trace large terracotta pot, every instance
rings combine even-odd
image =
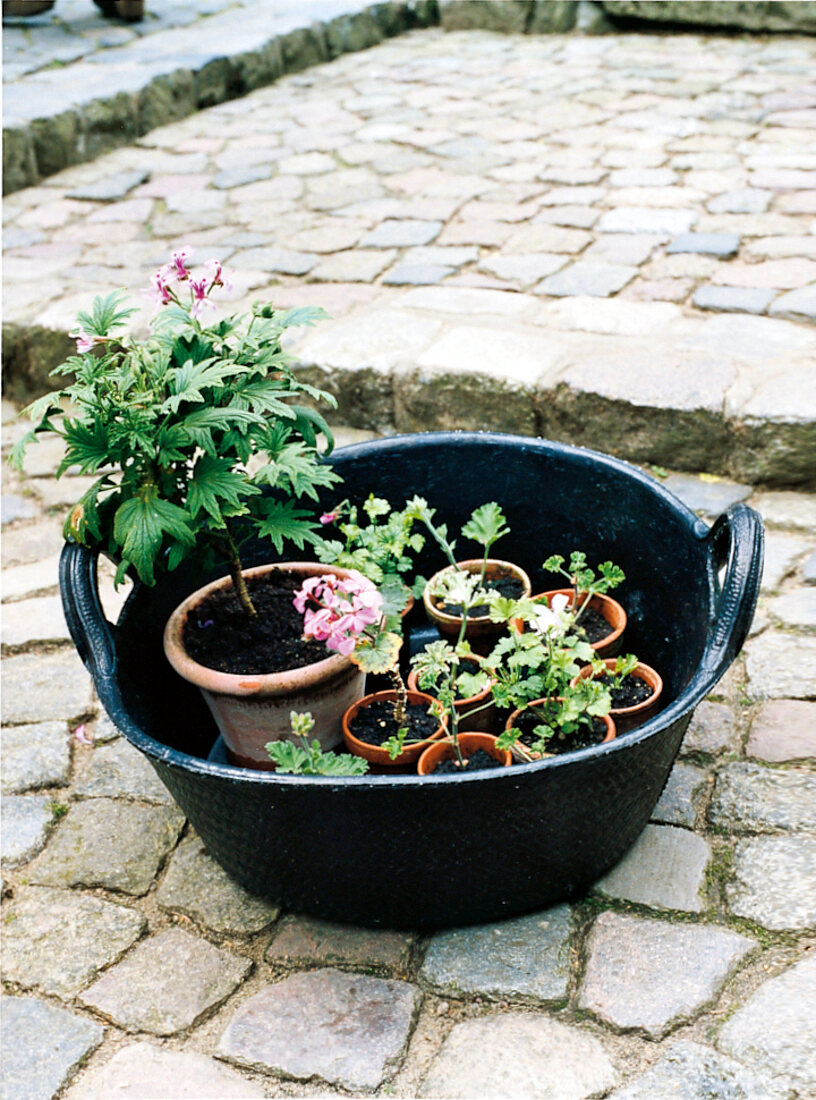
[[[423,600],[427,615],[443,637],[452,642],[457,640],[461,629],[462,617],[445,612],[442,608],[442,601],[431,595],[438,577],[454,568],[449,566],[434,575],[425,586]],[[507,630],[504,624],[491,622],[489,617],[469,618],[466,625],[466,638],[475,653],[482,655],[488,654],[497,640]],[[498,559],[487,559],[486,578],[492,580],[504,577],[512,577],[522,583],[524,596],[530,596],[532,585],[526,572],[513,563]],[[457,562],[458,567],[468,573],[480,573],[483,564],[480,558]]]
[[[462,732],[457,736],[463,757],[468,758],[480,749],[485,751],[505,767],[511,764],[511,752],[496,748],[497,737],[481,732]],[[456,758],[455,748],[451,740],[446,739],[435,742],[425,749],[419,758],[417,770],[419,775],[423,776],[432,774],[443,760]]]
[[[246,767],[273,771],[274,766],[264,747],[267,742],[279,739],[291,740],[290,711],[310,711],[316,723],[309,737],[318,739],[324,750],[333,749],[342,742],[341,716],[352,703],[364,694],[365,675],[345,656],[333,654],[318,662],[288,671],[261,675],[222,673],[197,663],[185,651],[182,642],[184,624],[191,613],[212,592],[232,586],[231,577],[225,577],[197,590],[173,612],[164,630],[164,650],[168,660],[177,673],[200,689],[223,737],[231,762]],[[345,578],[350,572],[339,567],[309,562],[286,562],[244,570],[247,578],[279,570],[293,571],[303,578],[331,573]]]
[[[629,707],[610,709],[610,716],[614,722],[619,735],[642,724],[656,712],[663,688],[663,681],[657,671],[642,662],[638,662],[630,675],[647,683],[652,690],[652,695],[639,704]],[[593,676],[593,668],[587,664],[573,680],[573,686],[579,679]],[[608,670],[615,672],[616,658],[608,658],[603,662]]]
[[[407,746],[397,757],[392,759],[386,749],[361,740],[353,735],[351,725],[360,710],[379,700],[393,702],[396,698],[396,691],[392,689],[367,695],[353,703],[344,714],[342,720],[343,739],[348,750],[355,755],[363,757],[371,763],[383,767],[399,767],[414,763],[429,745],[443,736],[446,731],[441,723],[431,737]],[[407,693],[407,703],[412,704],[424,704],[428,709],[436,702],[432,696],[411,689]]]

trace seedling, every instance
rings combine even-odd
[[[293,736],[297,738],[299,744],[283,739],[268,742],[264,747],[275,764],[277,772],[302,775],[338,776],[339,777],[364,775],[368,770],[368,763],[364,758],[349,754],[324,751],[317,739],[309,742],[308,736],[315,724],[310,712],[300,713],[292,711],[290,715],[290,725]]]
[[[542,568],[548,572],[560,574],[568,580],[574,592],[575,622],[580,619],[594,596],[604,594],[620,585],[625,579],[625,574],[618,566],[608,561],[598,564],[598,573],[586,565],[586,553],[579,551],[572,551],[568,569],[564,568],[565,558],[561,555],[553,555],[543,562]]]

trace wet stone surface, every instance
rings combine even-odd
[[[97,971],[115,961],[146,929],[147,922],[140,913],[95,897],[40,887],[23,887],[18,890],[5,918],[2,952],[4,978],[26,988],[36,988],[45,993],[61,996],[70,996],[89,984]]]
[[[566,997],[569,973],[570,910],[568,906],[560,906],[535,915],[501,923],[438,933],[430,939],[419,978],[437,992],[447,995],[477,994],[494,999],[508,999],[538,1002],[559,1001]]]
[[[191,1026],[207,1011],[227,998],[245,978],[251,968],[251,962],[178,929],[171,929],[155,935],[142,943],[121,962],[109,970],[81,995],[81,1000],[128,1031],[146,1031],[158,1035],[169,1035]]]
[[[242,935],[258,932],[267,927],[276,920],[279,912],[278,908],[261,899],[248,894],[241,886],[231,880],[224,870],[208,855],[201,840],[195,836],[182,842],[171,858],[166,872],[156,893],[156,900],[162,909],[182,914],[214,931]]]
[[[726,895],[731,913],[752,920],[767,928],[778,930],[811,928],[816,925],[816,837],[795,835],[755,837],[739,841],[734,850],[733,879],[726,887]]]
[[[419,995],[417,990],[406,983],[343,973],[332,968],[297,974],[262,990],[239,1007],[218,1045],[218,1056],[242,1065],[259,1067],[299,1079],[316,1078],[351,1089],[375,1089],[398,1059],[407,1041]]]
[[[675,924],[604,913],[597,918],[588,939],[588,959],[578,1005],[617,1028],[641,1030],[653,1038],[660,1038],[681,1020],[692,1019],[717,995],[728,975],[754,946],[754,942],[746,937],[714,926]]]

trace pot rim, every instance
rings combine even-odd
[[[491,680],[487,687],[481,692],[475,695],[462,699],[458,698],[453,702],[457,710],[461,709],[471,704],[485,701],[490,694],[495,680]],[[418,686],[417,679],[418,674],[414,668],[408,674],[406,683],[410,690],[421,692]],[[478,654],[473,654],[464,659],[474,661],[480,664],[483,659]]]
[[[431,601],[430,591],[434,583],[439,576],[454,569],[453,565],[447,565],[435,573],[426,583],[423,593],[423,603],[427,613],[431,618],[452,626],[460,624],[462,620],[462,615],[453,615],[436,608]],[[512,562],[503,559],[487,558],[487,564],[488,568],[492,565],[500,567],[503,573],[514,573],[522,582],[525,589],[523,595],[529,596],[532,590],[532,585],[528,574],[519,566]],[[456,565],[470,574],[481,569],[483,558],[460,560]],[[469,623],[482,621],[478,619],[473,620],[468,619]]]
[[[419,742],[406,746],[398,756],[392,759],[387,751],[376,745],[360,740],[351,732],[350,723],[360,709],[377,701],[393,701],[397,694],[395,689],[387,689],[382,691],[368,694],[355,701],[344,713],[341,721],[344,741],[346,745],[355,755],[359,755],[373,763],[380,765],[397,767],[407,763],[413,763],[429,745],[443,737],[446,729],[442,721],[433,734]],[[408,703],[418,703],[427,702],[429,706],[436,702],[433,697],[422,692],[409,689],[406,693]]]
[[[642,712],[655,704],[662,693],[663,685],[662,677],[656,670],[644,662],[639,661],[629,675],[635,676],[649,684],[652,688],[652,695],[640,703],[630,707],[618,708],[612,708],[609,713],[614,716],[628,716]],[[579,679],[590,678],[593,674],[592,665],[586,665],[571,682],[574,687]],[[614,671],[617,658],[605,658],[603,663],[610,671]]]
[[[620,621],[619,627],[614,627],[612,621],[604,615],[611,628],[610,633],[592,644],[592,649],[605,648],[615,643],[622,635],[627,625],[628,619],[626,611],[620,602],[606,594],[596,593],[590,600],[590,608],[596,600],[601,602],[610,611],[614,610],[615,615]],[[546,590],[531,597],[534,602],[546,598],[549,607],[551,597],[558,595],[573,597],[575,590],[571,587],[552,590]]]
[[[606,724],[607,733],[603,740],[590,748],[595,748],[617,740],[617,729],[611,713],[607,715],[597,717]],[[532,701],[524,708],[518,708],[509,715],[505,724],[505,731],[513,728],[514,719],[537,704],[547,702],[549,697],[543,697]],[[542,754],[542,758],[570,756],[570,753],[554,753],[552,754]]]
[[[298,668],[275,673],[257,674],[225,673],[200,664],[189,656],[183,646],[182,639],[183,628],[190,611],[213,592],[232,586],[232,578],[228,575],[199,588],[178,605],[166,623],[163,636],[164,651],[168,661],[178,674],[201,689],[216,694],[244,697],[273,696],[287,694],[296,688],[307,689],[350,668],[353,664],[348,657],[337,654]],[[342,577],[348,576],[352,571],[340,567],[313,562],[288,562],[268,563],[243,570],[244,577],[252,577],[274,571],[287,571],[300,572],[306,577],[330,573]]]
[[[417,774],[424,779],[434,775],[435,768],[429,772],[422,772],[423,761],[428,755],[435,756],[438,749],[446,749],[453,746],[452,740],[436,740],[425,749],[417,761]],[[463,731],[458,734],[460,743],[466,738],[478,738],[481,746],[485,747],[486,742],[495,746],[497,736],[480,731]],[[509,750],[497,750],[505,756],[503,767],[509,767],[512,763],[512,755]]]

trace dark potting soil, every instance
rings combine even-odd
[[[456,759],[445,759],[437,766],[433,774],[458,774],[465,770],[469,772],[503,767],[504,765],[482,749],[478,750],[468,758],[464,769],[460,767]]]
[[[401,727],[395,720],[393,703],[385,700],[379,700],[366,707],[360,708],[350,726],[352,734],[360,740],[368,744],[379,746],[389,738],[396,735]],[[439,727],[438,719],[428,714],[426,705],[409,703],[406,709],[406,720],[403,724],[409,731],[405,741],[418,741],[428,739]]]
[[[653,689],[645,680],[628,674],[617,688],[610,688],[612,699],[612,705],[614,709],[621,709],[636,706],[650,698],[653,693]],[[609,676],[597,676],[597,680],[609,687]]]
[[[514,600],[518,600],[524,594],[524,586],[520,579],[510,575],[491,579],[487,579],[482,587],[486,590],[498,592],[502,597]],[[483,618],[489,616],[489,608],[486,604],[470,608],[467,618]],[[455,603],[444,603],[440,609],[450,615],[461,616],[463,611],[462,605]]]
[[[546,753],[561,754],[579,750],[602,742],[606,736],[607,730],[606,724],[600,719],[595,718],[589,723],[583,724],[570,735],[559,731],[547,742]],[[537,740],[533,731],[541,721],[529,710],[515,719],[515,726],[523,730],[518,740],[529,749]]]
[[[276,571],[258,578],[247,578],[248,589],[258,615],[254,618],[248,616],[231,587],[220,590],[207,597],[187,619],[183,633],[183,644],[190,657],[208,668],[232,674],[259,675],[296,669],[325,659],[333,655],[322,641],[303,640],[303,617],[293,606],[294,591],[302,585],[302,578],[297,573]]]
[[[587,608],[582,614],[577,625],[577,634],[583,637],[591,645],[608,636],[613,630],[609,622],[599,612],[592,608]]]

